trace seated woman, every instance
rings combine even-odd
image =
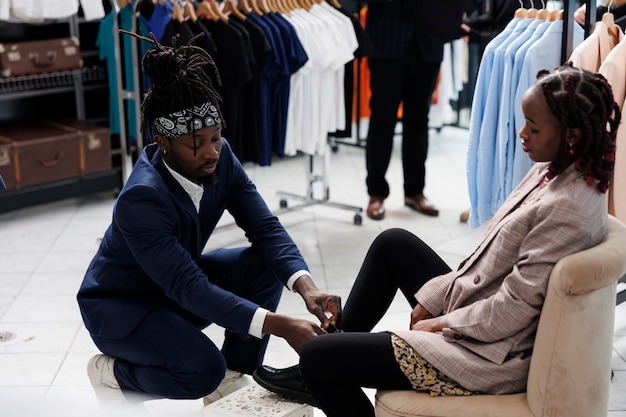
[[[600,244],[607,236],[607,204],[605,196],[614,165],[615,137],[621,115],[605,77],[564,65],[552,72],[540,71],[537,82],[523,95],[522,107],[527,121],[519,133],[524,150],[536,164],[495,215],[477,249],[453,271],[427,244],[406,230],[393,229],[382,232],[370,247],[336,327],[344,331],[312,338],[302,349],[299,366],[280,370],[265,366],[255,371],[255,380],[268,389],[319,406],[328,417],[375,416],[374,407],[362,388],[427,391],[433,396],[446,395],[506,394],[525,391],[535,335],[551,272],[556,262],[565,256]],[[369,333],[386,312],[399,288],[412,307],[408,329]]]

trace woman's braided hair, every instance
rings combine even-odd
[[[145,95],[141,104],[141,131],[153,140],[154,133],[152,129],[152,124],[157,118],[210,101],[216,106],[223,126],[225,125],[219,104],[222,100],[215,88],[211,75],[217,84],[222,85],[214,60],[205,50],[192,44],[204,33],[192,37],[188,44],[180,47],[176,45],[176,37],[172,41],[172,47],[162,45],[156,39],[153,33],[149,33],[151,39],[123,30],[119,31],[147,41],[153,44],[154,48],[149,49],[142,58],[141,66],[143,72],[151,81],[151,86]]]
[[[570,63],[557,68],[552,72],[543,69],[537,74],[538,83],[552,113],[559,121],[561,128],[561,141],[557,156],[551,161],[546,179],[551,179],[566,169],[573,162],[577,170],[584,174],[588,185],[593,186],[597,180],[596,188],[603,193],[607,191],[611,180],[615,162],[616,133],[621,117],[620,107],[614,101],[611,87],[604,76],[573,67]],[[580,141],[570,146],[566,140],[566,128],[580,129],[581,134]]]

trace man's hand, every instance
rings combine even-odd
[[[309,276],[303,275],[296,280],[293,287],[294,291],[301,295],[306,305],[308,311],[319,319],[321,324],[322,329],[328,329],[331,325],[335,327],[342,310],[340,297],[336,295],[319,291]]]
[[[295,318],[270,312],[266,316],[263,328],[263,333],[272,334],[284,338],[299,355],[308,341],[317,336],[326,333],[320,326],[307,320]]]

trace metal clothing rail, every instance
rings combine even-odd
[[[137,41],[133,40],[131,43],[131,49],[130,53],[133,78],[134,89],[130,90],[126,89],[123,84],[122,72],[123,60],[120,46],[119,19],[120,8],[118,0],[109,0],[114,15],[112,20],[113,24],[112,36],[114,48],[114,52],[116,76],[116,88],[118,92],[118,101],[117,105],[118,117],[120,121],[120,142],[122,173],[122,183],[125,184],[129,176],[133,166],[132,147],[129,141],[130,134],[134,133],[136,138],[136,148],[139,154],[143,148],[143,138],[139,130],[140,122],[140,103],[141,99],[140,95],[138,51],[137,48]],[[125,108],[130,108],[134,107],[134,113],[138,132],[127,132]],[[130,31],[136,34],[137,24],[137,11],[138,1],[133,1],[131,6],[133,15]]]
[[[316,174],[314,168],[314,161],[315,155],[308,155],[307,188],[306,194],[300,195],[282,191],[278,191],[276,195],[284,197],[280,201],[281,212],[286,212],[315,205],[325,205],[336,208],[355,212],[353,219],[355,225],[362,225],[362,214],[363,208],[330,201],[330,187],[328,182],[328,178],[330,163],[330,146],[327,140],[326,149],[323,155],[322,174]],[[321,180],[323,188],[322,192],[323,194],[322,198],[315,198],[314,194],[314,185]],[[297,206],[288,207],[287,198],[301,201]]]

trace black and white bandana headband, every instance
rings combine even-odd
[[[194,131],[221,123],[221,119],[217,107],[210,101],[197,106],[160,117],[155,120],[153,124],[158,134],[166,138],[171,139],[184,135],[189,134]]]

